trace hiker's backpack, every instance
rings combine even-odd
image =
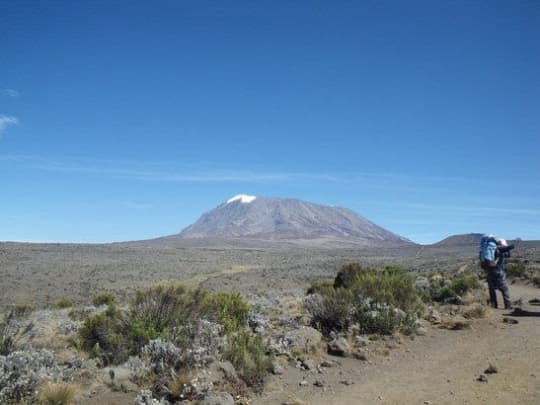
[[[484,235],[481,240],[480,247],[479,256],[481,267],[485,270],[489,271],[494,269],[497,267],[496,256],[496,252],[497,246],[495,237],[488,235]]]

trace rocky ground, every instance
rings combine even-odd
[[[18,307],[25,312],[11,326],[20,332],[15,334],[17,351],[0,357],[0,402],[7,402],[10,394],[19,390],[39,390],[43,381],[63,381],[78,389],[77,404],[160,404],[146,389],[150,388],[144,376],[151,369],[163,366],[165,358],[184,358],[186,354],[164,343],[154,342],[143,349],[144,356],[133,358],[119,365],[103,367],[85,352],[78,350],[77,335],[84,316],[102,313],[108,307],[87,305],[98,291],[116,291],[105,287],[105,279],[122,280],[118,299],[125,304],[129,297],[129,282],[123,276],[135,277],[145,273],[132,267],[140,261],[153,266],[166,264],[162,273],[145,274],[141,286],[157,281],[174,279],[174,263],[180,263],[176,276],[191,285],[201,285],[211,290],[228,291],[240,290],[253,306],[248,326],[267,341],[273,356],[272,372],[266,377],[263,390],[243,389],[233,366],[206,348],[204,365],[196,378],[187,379],[188,391],[201,398],[200,404],[391,404],[510,403],[531,404],[540,402],[539,368],[540,348],[540,307],[530,300],[540,299],[540,289],[529,281],[519,280],[511,285],[512,298],[517,301],[513,311],[487,309],[485,305],[486,293],[480,291],[459,305],[437,304],[428,307],[417,321],[413,335],[398,333],[390,336],[364,335],[354,330],[327,339],[310,326],[310,319],[303,306],[306,285],[316,277],[335,277],[336,269],[345,262],[355,260],[371,263],[400,263],[415,271],[421,284],[422,274],[433,269],[460,273],[474,268],[474,259],[462,248],[446,251],[439,248],[420,248],[400,254],[397,250],[363,252],[354,250],[314,251],[295,249],[289,251],[236,248],[232,251],[225,249],[176,248],[172,251],[159,249],[146,257],[139,252],[130,259],[125,250],[113,246],[89,247],[81,252],[72,247],[58,247],[52,256],[45,247],[15,245],[3,246],[0,270],[11,275],[2,279],[3,302],[23,303],[20,299],[34,291],[41,290],[32,302],[34,308]],[[66,309],[46,307],[42,298],[75,298],[74,306]],[[76,268],[62,281],[61,272],[52,270],[52,263],[63,257]],[[539,261],[535,246],[519,259],[535,270]],[[16,272],[17,267],[34,285],[26,286],[12,280],[25,281]],[[213,324],[207,324],[202,330],[219,339]],[[119,274],[106,275],[105,269],[115,268],[111,262],[123,269]],[[89,278],[92,286],[104,286],[81,295],[75,293],[88,288]],[[74,294],[69,287],[76,284],[76,273],[83,277]],[[196,269],[207,268],[206,272],[184,271],[190,262]],[[52,281],[39,288],[39,282],[48,275]],[[96,259],[101,263],[100,271],[92,271]],[[100,258],[94,249],[104,249],[107,254]],[[92,258],[94,264],[86,269],[84,261]],[[213,339],[205,340],[218,346],[223,342]],[[33,278],[35,271],[44,273]],[[39,263],[47,263],[41,271]]]

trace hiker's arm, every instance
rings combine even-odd
[[[514,249],[515,246],[513,244],[508,246],[503,246],[497,247],[498,251],[502,254],[508,252],[513,249]]]

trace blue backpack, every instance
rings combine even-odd
[[[481,240],[480,246],[479,257],[481,263],[481,267],[485,270],[492,270],[497,267],[496,256],[496,252],[497,248],[496,241],[495,237],[491,235],[484,235]]]

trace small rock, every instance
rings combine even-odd
[[[329,354],[336,356],[346,357],[350,356],[351,352],[350,346],[346,339],[342,337],[339,337],[328,343],[327,348]]]
[[[368,345],[370,341],[367,337],[361,336],[355,336],[354,339],[355,345],[360,347],[364,347]]]
[[[322,362],[321,360],[320,367],[330,368],[334,366],[334,363],[331,361],[327,360],[323,360]]]
[[[436,325],[436,324],[440,324],[442,321],[441,315],[440,314],[436,309],[432,308],[431,308],[428,316],[427,319],[430,323]]]
[[[425,336],[427,333],[427,329],[425,327],[421,326],[420,326],[416,328],[416,334],[419,336]]]
[[[299,384],[301,386],[308,386],[308,382],[306,380],[302,380]]]
[[[204,399],[199,402],[200,405],[234,405],[235,403],[234,399],[229,393],[225,392],[209,392]]]
[[[489,364],[489,367],[483,372],[486,374],[493,374],[498,373],[498,371],[497,367],[492,364]]]
[[[315,380],[314,385],[314,386],[319,387],[324,387],[324,382],[320,380]]]
[[[361,349],[356,349],[353,353],[353,357],[359,360],[366,361],[367,361],[367,354],[365,350]]]
[[[481,374],[477,379],[477,381],[482,382],[483,382],[487,383],[488,381],[487,377],[483,374]]]
[[[306,359],[302,361],[301,364],[304,369],[309,370],[311,371],[316,369],[316,365],[314,360],[310,359]]]
[[[354,381],[350,380],[343,380],[339,382],[344,385],[349,386],[354,384]]]
[[[238,381],[238,376],[234,367],[229,361],[218,362],[218,370],[220,370],[228,381],[230,381],[234,382]]]
[[[517,324],[520,322],[517,320],[512,318],[504,317],[503,320],[504,323],[513,324]]]
[[[276,363],[273,367],[272,372],[274,375],[282,375],[284,373],[284,369],[281,365],[277,364]]]

